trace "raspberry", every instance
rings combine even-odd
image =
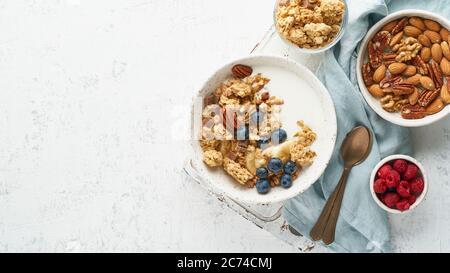
[[[383,179],[377,179],[374,183],[374,189],[375,193],[384,193],[387,189],[386,181]]]
[[[386,178],[389,173],[391,172],[392,168],[389,164],[387,164],[383,165],[378,171],[377,174],[379,178]]]
[[[400,176],[398,172],[394,170],[391,170],[387,176],[386,175],[386,179],[385,177],[386,183],[388,188],[396,188],[399,184],[400,180]]]
[[[423,192],[424,188],[424,181],[422,177],[418,177],[414,179],[413,179],[410,184],[410,188],[411,192],[417,195],[421,194]]]
[[[408,197],[408,203],[411,205],[413,205],[416,201],[417,198],[415,197],[417,196],[411,195]]]
[[[391,208],[392,208],[399,202],[400,198],[400,196],[396,193],[388,193],[384,195],[383,199],[383,203],[387,206]]]
[[[393,169],[397,171],[398,173],[403,174],[407,169],[408,164],[405,160],[401,159],[397,159],[399,160],[395,160],[393,164]]]
[[[396,207],[398,210],[403,211],[409,210],[410,206],[410,205],[407,199],[403,199],[399,202],[397,202]]]
[[[405,180],[409,181],[417,176],[418,171],[418,167],[416,165],[412,164],[408,164],[407,168],[404,174],[403,175],[404,180]]]
[[[401,181],[397,187],[397,192],[401,197],[406,198],[410,196],[410,184],[406,181]]]

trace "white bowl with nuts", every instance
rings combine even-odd
[[[450,112],[450,107],[446,107],[450,102],[450,57],[449,38],[450,22],[443,17],[430,12],[419,10],[404,10],[389,15],[381,20],[370,29],[360,46],[357,62],[357,77],[359,86],[366,101],[376,113],[384,119],[395,124],[407,127],[418,127],[431,124],[447,116]]]

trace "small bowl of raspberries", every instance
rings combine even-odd
[[[403,155],[392,155],[384,159],[377,164],[372,173],[370,181],[370,190],[375,201],[381,208],[391,213],[404,213],[412,210],[420,204],[424,198],[427,192],[427,180],[425,171],[422,165],[415,159],[409,156]]]

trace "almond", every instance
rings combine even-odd
[[[441,47],[443,54],[447,60],[450,60],[450,49],[449,44],[445,41],[441,43]]]
[[[450,93],[448,89],[448,86],[445,84],[444,84],[441,89],[441,91],[440,96],[443,101],[447,104],[450,104]]]
[[[413,26],[423,31],[426,30],[426,27],[422,19],[418,17],[412,17],[409,19],[409,23]]]
[[[420,80],[422,76],[420,74],[416,74],[416,75],[410,77],[404,80],[405,83],[408,83],[414,85],[418,85],[420,82]]]
[[[450,63],[446,58],[442,58],[441,62],[440,63],[440,67],[444,75],[449,76],[450,76]]]
[[[403,71],[403,76],[409,77],[415,75],[417,71],[416,67],[412,65],[408,65],[404,72]]]
[[[421,82],[422,87],[428,90],[434,90],[436,89],[435,85],[433,81],[430,77],[424,76],[423,75],[420,79],[420,84]]]
[[[390,47],[392,47],[400,42],[402,38],[404,33],[402,32],[404,31],[402,31],[398,33],[393,37],[392,38],[389,44]]]
[[[428,47],[423,47],[420,53],[420,57],[421,57],[423,61],[428,62],[431,57],[431,49]]]
[[[432,46],[430,39],[424,34],[422,34],[418,36],[418,39],[419,43],[426,47],[431,47],[431,44]]]
[[[403,63],[392,63],[388,68],[391,74],[396,75],[401,74],[407,67],[407,65]]]
[[[385,31],[391,32],[394,29],[398,22],[398,20],[396,20],[391,22],[390,22],[383,27],[382,30]]]
[[[430,40],[433,43],[440,43],[441,41],[441,37],[439,33],[434,31],[428,30],[427,29],[424,33]]]
[[[438,23],[432,20],[426,19],[425,18],[424,23],[425,25],[427,29],[428,29],[435,32],[439,32],[441,29],[441,25]]]
[[[422,34],[422,31],[418,28],[414,26],[407,26],[404,28],[404,32],[406,36],[408,36],[416,38],[421,34]]]
[[[443,41],[448,41],[450,33],[448,29],[444,28],[443,27],[440,31],[440,34]]]
[[[386,70],[387,70],[385,65],[381,65],[381,66],[377,68],[375,72],[374,71],[373,80],[377,83],[378,83],[383,79],[385,78]]]
[[[443,55],[442,49],[440,45],[438,44],[433,44],[432,48],[431,49],[431,55],[434,61],[437,61],[435,62],[440,63],[442,59]]]
[[[417,89],[416,87],[415,90],[415,91],[408,96],[409,103],[412,105],[413,105],[417,104],[420,94]]]
[[[435,114],[441,111],[445,106],[441,99],[440,98],[436,98],[426,109],[426,110],[428,113],[429,114]]]
[[[375,84],[371,86],[368,89],[372,96],[377,97],[383,97],[385,95],[382,89],[379,85],[380,84]]]

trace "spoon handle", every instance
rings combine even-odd
[[[317,241],[322,239],[324,232],[326,226],[331,214],[336,198],[343,183],[341,183],[343,180],[344,175],[348,176],[348,172],[347,175],[345,170],[344,168],[344,172],[340,180],[340,181],[333,192],[328,199],[316,223],[310,232],[310,236],[313,240]]]
[[[351,168],[345,167],[342,175],[339,182],[339,186],[335,189],[335,193],[337,190],[336,198],[331,210],[330,216],[323,232],[323,242],[328,245],[334,242],[335,236],[335,231],[344,195],[346,186],[347,179],[349,175]]]

